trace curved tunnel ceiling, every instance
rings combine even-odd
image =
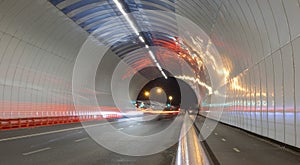
[[[138,1],[136,2],[132,0],[120,2],[126,13],[132,13],[129,16],[136,29],[140,31],[140,35],[144,41],[139,40],[139,37],[134,35],[134,31],[127,21],[122,15],[119,8],[116,5],[114,1],[98,0],[72,1],[56,1],[54,0],[50,2],[91,35],[111,48],[119,57],[124,58],[125,55],[133,51],[144,47],[143,41],[149,46],[159,46],[166,47],[172,50],[176,51],[176,45],[178,32],[176,17],[174,14],[175,10],[175,1]],[[137,54],[131,61],[140,61]],[[165,11],[163,12],[155,12],[147,13],[152,10]],[[103,14],[108,13],[110,14]]]
[[[40,115],[48,111],[47,115],[65,115],[79,113],[92,113],[96,110],[78,112],[74,110],[72,94],[72,82],[73,70],[77,56],[86,41],[92,42],[96,46],[89,52],[97,52],[97,45],[110,47],[108,54],[116,55],[115,65],[123,61],[138,71],[140,66],[149,64],[155,66],[150,56],[146,56],[144,51],[145,43],[153,47],[157,47],[154,52],[163,68],[171,72],[177,65],[176,60],[186,64],[191,70],[187,71],[189,75],[181,74],[174,76],[190,83],[192,87],[195,84],[206,89],[198,95],[204,96],[201,107],[205,110],[212,111],[220,106],[224,108],[221,121],[294,146],[300,147],[300,114],[299,110],[300,94],[299,90],[300,79],[299,75],[300,69],[300,21],[300,0],[148,0],[127,0],[121,1],[125,11],[131,13],[130,18],[145,42],[139,38],[112,0],[2,0],[0,4],[0,47],[1,63],[0,67],[1,87],[1,118],[8,118],[16,116],[21,113],[12,114],[11,111],[17,112],[21,111],[28,116],[33,115]],[[203,40],[192,35],[185,37],[177,34],[181,27],[190,27],[178,21],[178,15],[191,21],[206,33],[209,39]],[[95,86],[96,90],[85,88],[80,90],[80,94],[87,95],[94,93],[107,97],[111,96],[110,86]],[[109,76],[103,72],[104,77],[95,78],[101,83],[109,85],[112,78],[111,71]],[[221,74],[223,79],[212,88],[212,82],[216,82],[214,74]],[[224,97],[225,103],[213,102],[213,97],[217,98]],[[215,54],[219,54],[221,60],[214,59]],[[203,43],[198,49],[196,43]],[[219,92],[226,87],[226,93]],[[210,45],[216,49],[210,49]],[[211,69],[215,72],[210,74]],[[175,47],[177,41],[179,46]],[[89,38],[92,34],[93,39]],[[221,61],[222,66],[218,65]]]
[[[126,13],[131,13],[128,16],[129,21],[123,17],[117,17],[124,15],[118,5],[115,1],[87,0],[89,1],[49,1],[54,5],[71,19],[95,38],[102,42],[107,46],[122,59],[135,70],[138,71],[142,69],[151,63],[151,59],[147,57],[147,50],[138,50],[144,47],[152,46],[162,47],[174,52],[176,54],[172,54],[165,50],[157,49],[153,52],[157,59],[153,59],[159,69],[166,74],[159,65],[165,66],[169,66],[169,69],[176,70],[170,66],[176,67],[179,66],[176,62],[172,62],[170,59],[184,54],[182,58],[193,68],[195,73],[203,72],[203,66],[199,66],[199,61],[203,64],[201,57],[197,60],[192,56],[197,56],[196,53],[189,53],[194,49],[189,49],[185,42],[180,39],[177,25],[177,21],[175,13],[175,1],[120,1],[122,7]],[[135,30],[140,31],[138,36],[134,35]],[[162,11],[164,12],[149,12],[147,11]],[[143,37],[142,41],[139,37]],[[144,75],[148,77],[150,75]]]

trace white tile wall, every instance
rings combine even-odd
[[[238,103],[242,99],[247,106],[233,105],[232,112],[225,112],[222,118],[222,121],[256,133],[288,144],[294,146],[300,147],[300,112],[299,108],[300,96],[300,90],[299,86],[300,82],[299,74],[300,58],[300,41],[299,37],[300,33],[300,6],[299,1],[295,0],[286,1],[284,0],[261,0],[257,1],[251,0],[229,1],[225,0],[220,8],[219,16],[216,20],[215,27],[212,34],[217,42],[230,43],[232,47],[230,50],[224,46],[217,49],[223,54],[231,58],[233,65],[231,77],[235,77],[239,79],[239,85],[243,87],[247,91],[227,88],[229,97],[235,99],[226,102],[232,102]],[[232,49],[236,50],[235,58],[232,57]],[[245,61],[249,61],[246,67],[244,69]],[[221,30],[223,29],[232,29],[230,30]]]

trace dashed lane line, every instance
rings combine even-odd
[[[30,155],[41,152],[46,151],[52,149],[49,147],[45,148],[44,148],[37,150],[25,153],[22,153],[23,156],[27,156]]]
[[[8,138],[0,139],[0,142],[15,140],[20,139],[26,138],[39,136],[43,135],[47,135],[51,134],[64,132],[69,131],[82,129],[87,128],[106,125],[109,123],[102,123],[100,124],[89,125],[82,127],[82,126],[71,128],[58,130],[46,132],[32,134],[19,136],[12,137]],[[109,124],[120,123],[118,122],[110,122]]]
[[[76,142],[77,143],[82,141],[90,139],[87,137],[84,138],[78,139],[73,142]]]
[[[233,148],[234,151],[238,153],[240,153],[240,150],[236,148]]]

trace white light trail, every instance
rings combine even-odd
[[[131,20],[128,15],[123,8],[122,4],[117,0],[113,0],[113,1],[116,5],[119,10],[124,16],[126,20],[134,31],[136,35],[139,35],[138,29],[136,28],[134,24]]]
[[[200,80],[201,79],[196,78],[183,75],[184,76],[174,76],[177,78],[182,80],[186,80],[191,81],[195,83],[197,83],[201,86],[205,87],[209,92],[209,96],[211,94],[213,94],[213,90],[212,87],[211,87],[205,83]]]
[[[139,36],[139,40],[144,43],[145,43],[145,41],[143,37],[141,36]]]
[[[165,77],[163,78],[168,79],[167,75],[162,71],[161,70],[161,74]]]
[[[160,65],[158,64],[160,63],[156,63],[156,66],[160,69],[158,70],[162,71],[162,69]]]
[[[149,53],[152,59],[155,60],[156,58],[151,50],[149,50]]]
[[[135,25],[133,21],[131,20],[129,16],[125,11],[123,8],[122,4],[117,0],[113,0],[113,1],[116,5],[118,9],[122,14],[125,18],[128,23],[129,23],[130,27],[134,30],[135,34],[139,37],[139,40],[143,43],[145,43],[145,41],[143,37],[139,35],[139,33],[138,29]],[[164,72],[162,68],[159,63],[158,63],[156,58],[154,54],[150,49],[149,52],[149,53],[152,59],[156,64],[158,68],[161,72],[161,73],[164,77],[166,79],[168,78]],[[145,47],[148,49],[149,49],[149,47],[146,43]]]

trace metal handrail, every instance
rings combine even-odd
[[[194,127],[192,122],[187,112],[184,117],[184,121],[182,126],[180,135],[181,139],[179,141],[177,155],[175,164],[178,165],[209,165],[210,163],[208,158],[203,148],[200,143]]]

